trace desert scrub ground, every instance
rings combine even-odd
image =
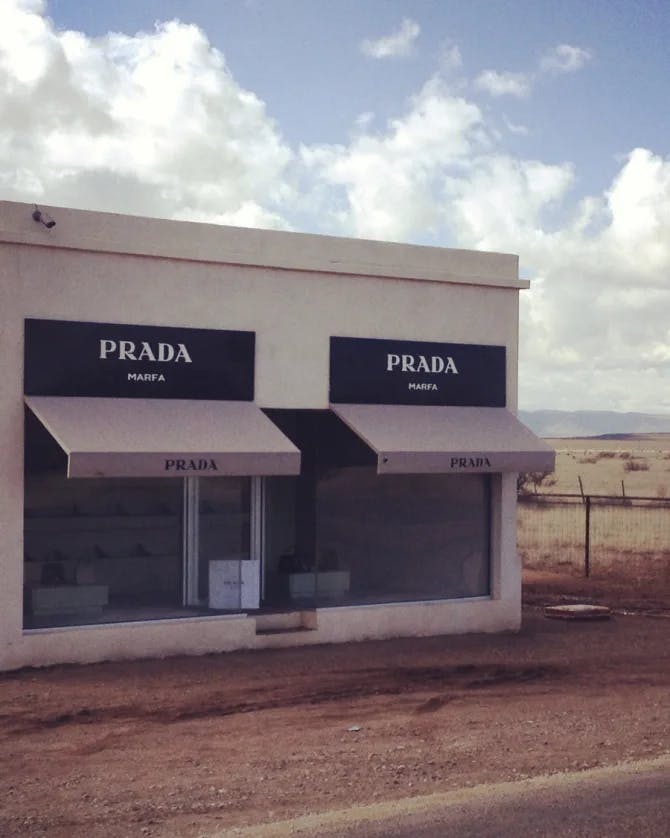
[[[527,497],[518,508],[518,548],[525,569],[546,570],[578,575],[585,574],[586,508],[580,497],[580,479],[585,494],[613,496],[613,501],[593,499],[589,512],[589,551],[590,573],[597,578],[617,579],[623,584],[639,588],[647,598],[666,597],[670,589],[670,435],[640,435],[617,439],[571,439],[549,440],[557,452],[556,471],[538,485],[539,503]],[[555,498],[548,504],[543,496],[563,493],[578,495],[573,498]],[[629,501],[634,497],[651,498],[650,502]]]
[[[581,478],[585,494],[622,495],[622,484],[627,496],[658,497],[670,497],[670,434],[640,434],[611,439],[591,438],[577,439],[553,439],[547,440],[556,450],[556,472],[543,483],[539,491],[554,493],[580,493],[579,478]]]

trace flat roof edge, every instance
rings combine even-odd
[[[244,228],[53,207],[39,206],[52,216],[57,225],[49,229],[32,219],[34,204],[0,201],[0,242],[81,251],[303,271],[524,289],[529,287],[529,282],[518,278],[518,255],[507,254],[251,228]]]

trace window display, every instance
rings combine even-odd
[[[313,411],[269,411],[271,417],[303,452],[301,475],[297,478],[279,477],[266,479],[265,604],[276,607],[305,607],[478,597],[490,595],[490,475],[480,474],[458,475],[432,474],[378,475],[373,451],[332,413]]]
[[[176,479],[170,478],[66,478],[63,451],[30,411],[26,411],[26,434],[24,532],[24,626],[28,628],[169,618],[245,607],[239,595],[213,602],[209,588],[210,568],[214,560],[229,562],[229,571],[237,576],[250,569],[250,478],[225,477]],[[197,500],[194,509],[185,501],[195,496]],[[256,580],[260,572],[255,562]]]
[[[25,534],[24,539],[25,627],[157,618],[171,615],[181,604],[181,552],[182,507],[181,484],[168,479],[85,479],[73,481],[54,473],[28,475],[25,486]]]
[[[334,599],[359,602],[448,599],[489,595],[489,576],[489,478],[485,475],[378,475],[373,467],[349,467],[326,472],[317,483],[317,562],[316,595],[320,601]]]
[[[198,562],[199,576],[198,590],[200,601],[217,610],[235,610],[258,607],[258,599],[260,572],[259,562],[251,558],[251,479],[230,477],[198,480],[199,504]]]

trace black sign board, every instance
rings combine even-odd
[[[195,399],[252,401],[254,397],[254,368],[255,334],[251,332],[29,319],[25,323],[25,348],[24,387],[26,395],[86,396],[98,397]]]
[[[409,341],[360,338],[330,337],[330,401],[334,403],[475,406],[502,407],[506,406],[506,351],[504,346]]]

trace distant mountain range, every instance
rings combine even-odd
[[[527,411],[519,410],[519,419],[540,437],[549,438],[609,436],[651,433],[670,433],[670,414],[649,414],[629,412],[601,411],[568,411],[546,410]]]

